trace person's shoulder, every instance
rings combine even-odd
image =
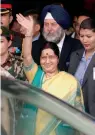
[[[44,45],[46,41],[43,36],[42,34],[41,34],[38,40],[32,42],[34,48],[36,46],[40,47]]]
[[[77,79],[71,74],[64,71],[60,71],[59,73],[60,75],[64,80],[68,82],[68,84],[77,84]]]
[[[18,56],[11,53],[9,53],[9,58],[10,56],[11,61],[21,61],[19,62],[23,61],[23,57],[22,56]]]
[[[75,56],[77,55],[78,56],[83,54],[84,50],[83,48],[81,49],[79,49],[71,53],[73,54],[70,55]]]
[[[74,43],[74,41],[77,42],[78,40],[74,38],[71,37],[71,35],[66,35],[65,38],[67,40],[73,41]]]
[[[15,69],[17,69],[21,68],[22,71],[23,67],[23,58],[20,56],[18,56],[11,54],[10,55],[12,66],[14,66]]]
[[[69,44],[73,44],[73,48],[74,46],[80,49],[84,47],[82,45],[80,41],[80,40],[73,38],[69,35],[66,35],[65,37],[65,41],[67,41],[71,43]],[[77,45],[76,46],[76,44],[77,44]]]
[[[20,56],[12,55],[11,53],[12,61],[12,67],[14,71],[15,78],[18,79],[25,81],[26,79],[24,72],[23,65],[24,65],[23,62],[23,58]]]

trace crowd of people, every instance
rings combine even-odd
[[[70,16],[66,9],[61,4],[56,4],[46,5],[42,10],[41,14],[35,9],[30,9],[26,11],[22,14],[20,13],[16,15],[16,19],[11,30],[9,26],[13,19],[12,12],[12,5],[7,3],[1,3],[1,26],[0,30],[1,42],[1,50],[0,54],[1,58],[0,65],[0,72],[1,76],[4,76],[25,81],[26,81],[33,86],[40,88],[44,91],[70,104],[76,108],[91,115],[95,118],[95,75],[94,71],[95,65],[95,19],[93,15],[89,11],[85,10],[79,13],[77,16],[75,15],[72,23],[73,29],[68,35],[68,31],[71,25],[71,21]],[[27,112],[29,115],[29,119],[22,119],[20,114],[17,120],[16,131],[16,135],[52,135],[76,135],[76,132],[77,131],[70,126],[63,122],[58,120],[52,125],[52,123],[56,118],[50,114],[38,108],[28,104],[23,104],[21,111],[22,115],[27,107],[28,108]],[[6,132],[10,135],[9,119],[7,115],[4,120],[2,118],[2,125]],[[8,101],[6,97],[2,97],[3,103],[2,105],[3,111],[9,112]],[[2,116],[4,115],[2,112]],[[82,133],[77,133],[78,134]]]

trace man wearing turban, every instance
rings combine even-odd
[[[33,42],[32,51],[32,56],[35,62],[39,65],[40,63],[40,51],[42,47],[43,49],[45,39],[47,41],[54,42],[58,45],[60,53],[59,68],[60,70],[64,70],[67,71],[68,69],[69,64],[70,56],[72,52],[77,50],[77,49],[81,48],[81,45],[79,41],[70,37],[65,34],[65,30],[69,28],[71,21],[70,22],[70,17],[68,13],[64,8],[59,5],[57,5],[51,4],[53,5],[48,5],[43,8],[41,15],[41,21],[43,25],[42,36],[43,34],[44,40],[42,39],[39,41]]]
[[[76,50],[82,47],[81,46],[81,45],[79,41],[75,39],[72,39],[69,35],[68,37],[65,33],[65,29],[66,31],[70,26],[71,22],[70,17],[68,13],[64,8],[59,5],[48,5],[44,7],[41,14],[41,20],[43,24],[43,34],[44,38],[48,41],[54,42],[58,45],[60,53],[59,68],[60,70],[64,70],[67,71],[69,65],[69,61],[71,53]]]

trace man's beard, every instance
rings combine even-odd
[[[64,34],[64,31],[61,27],[57,29],[55,33],[47,32],[44,31],[44,28],[43,31],[43,35],[46,40],[50,42],[59,43],[61,40]]]

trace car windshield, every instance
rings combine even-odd
[[[61,132],[64,132],[64,127],[69,128],[69,132],[68,135],[75,135],[77,132],[77,135],[82,134],[89,135],[93,135],[94,132],[95,134],[95,124],[94,126],[95,119],[92,117],[80,111],[79,111],[73,107],[51,95],[45,92],[40,89],[33,87],[28,84],[21,81],[7,80],[5,79],[7,78],[3,78],[1,82],[2,96],[1,95],[2,106],[1,117],[2,115],[1,123],[1,127],[2,135],[50,135],[56,135],[57,129],[56,131],[56,126],[57,128],[60,122],[61,124]],[[67,135],[67,133],[64,133],[64,135]],[[52,132],[52,134],[49,133]],[[35,131],[34,129],[35,126]]]

